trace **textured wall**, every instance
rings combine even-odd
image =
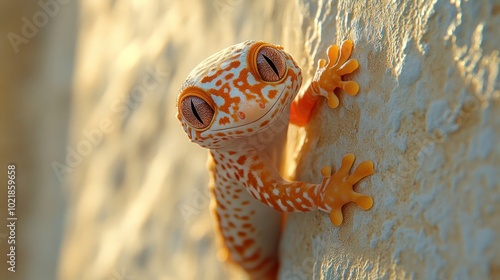
[[[338,165],[342,156],[350,151],[356,154],[359,161],[370,159],[375,161],[376,174],[363,181],[357,189],[374,196],[375,204],[371,211],[365,212],[353,206],[345,207],[346,219],[342,227],[332,227],[325,213],[290,214],[282,246],[283,269],[281,275],[283,279],[328,279],[363,278],[472,279],[491,279],[500,277],[500,245],[498,241],[500,230],[500,179],[499,170],[500,78],[499,74],[500,20],[500,3],[496,1],[439,1],[379,1],[334,1],[299,1],[294,16],[288,17],[286,24],[290,38],[284,42],[306,63],[306,73],[313,74],[313,62],[322,57],[330,42],[338,42],[349,37],[356,45],[353,55],[361,64],[360,70],[351,76],[360,84],[361,91],[356,98],[344,97],[339,110],[329,110],[325,103],[319,107],[312,123],[304,130],[307,135],[298,155],[297,179],[320,182],[320,166],[333,162]]]

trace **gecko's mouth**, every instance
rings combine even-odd
[[[277,103],[279,103],[282,97],[285,90],[286,90],[286,86],[284,86],[282,91],[279,94],[278,98],[274,99],[276,100],[263,115],[255,119],[243,124],[231,127],[220,129],[215,129],[211,131],[215,131],[220,132],[230,130],[237,128],[246,128],[246,127],[255,125],[255,123],[260,122],[264,122],[266,117],[273,112],[275,108]],[[269,123],[273,123],[273,120],[269,120]]]

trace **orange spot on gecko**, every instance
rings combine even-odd
[[[239,112],[238,114],[241,119],[245,119],[246,117],[247,116],[243,113],[245,112]]]
[[[240,64],[240,62],[236,60],[234,61],[232,61],[227,68],[222,68],[217,70],[214,74],[205,76],[205,77],[201,79],[201,83],[208,83],[212,82],[215,78],[219,77],[221,74],[222,73],[229,70],[233,68],[237,68]]]
[[[265,165],[264,162],[259,162],[255,164],[252,164],[250,167],[251,170],[261,170],[265,169]]]
[[[237,161],[238,164],[243,165],[245,162],[247,158],[245,155],[243,155],[239,157]]]
[[[215,85],[218,86],[220,86],[222,83],[222,81],[220,80],[218,80]]]
[[[225,116],[223,117],[219,120],[219,124],[222,125],[228,124],[230,121],[229,117]]]
[[[278,92],[277,90],[270,90],[269,93],[269,97],[270,99],[274,99]],[[261,108],[263,108],[262,106]]]
[[[228,94],[231,90],[230,86],[226,83],[219,89],[209,89],[208,92],[209,94],[217,96],[224,98],[224,103],[220,106],[217,108],[222,112],[223,112],[227,114],[230,114],[230,108],[233,108],[234,111],[237,111],[239,108],[239,104],[241,104],[242,99],[238,96],[233,97],[232,95]]]
[[[245,251],[246,250],[255,243],[255,240],[251,239],[247,239],[245,240],[244,240],[242,245],[240,246],[234,245],[235,249],[238,253],[243,254]]]
[[[233,85],[244,94],[247,100],[257,99],[260,100],[265,100],[264,96],[263,95],[263,88],[267,85],[264,83],[255,83],[254,85],[250,85],[247,80],[248,75],[252,75],[249,68],[245,68],[240,71],[238,78],[233,81]]]
[[[251,186],[256,187],[258,186],[258,184],[256,179],[253,173],[250,172],[248,175],[248,182]]]

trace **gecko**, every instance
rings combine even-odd
[[[355,159],[353,154],[348,154],[343,157],[341,165],[335,173],[330,166],[325,166],[320,170],[323,177],[321,183],[314,183],[284,180],[280,173],[280,161],[286,141],[286,133],[289,123],[300,127],[307,125],[318,102],[323,98],[331,109],[339,106],[339,99],[334,91],[338,88],[353,96],[359,92],[359,85],[354,81],[344,81],[343,76],[351,73],[359,67],[357,60],[350,58],[354,43],[347,39],[340,45],[331,45],[327,51],[327,59],[320,59],[316,73],[304,91],[300,91],[302,82],[301,69],[290,55],[280,46],[260,41],[249,40],[225,49],[209,57],[192,70],[181,87],[177,100],[177,117],[190,140],[208,150],[209,188],[212,199],[211,208],[215,218],[219,241],[222,245],[219,254],[222,258],[238,265],[248,273],[250,279],[276,279],[279,268],[278,252],[283,212],[304,212],[318,210],[328,213],[332,225],[340,225],[343,220],[341,209],[346,203],[353,202],[366,211],[372,207],[373,201],[371,197],[353,191],[353,184],[374,173],[373,162],[364,161],[350,174]]]

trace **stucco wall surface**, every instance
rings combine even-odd
[[[334,162],[338,167],[343,154],[351,152],[358,156],[358,161],[374,160],[376,173],[359,184],[358,191],[374,196],[375,205],[370,211],[365,212],[354,206],[345,207],[345,223],[340,227],[332,227],[325,213],[290,214],[282,242],[282,279],[414,278],[421,279],[494,279],[500,276],[500,245],[498,241],[500,230],[500,144],[499,140],[500,110],[500,55],[500,3],[496,1],[298,1],[294,16],[287,17],[285,34],[290,36],[284,43],[295,50],[305,50],[298,55],[306,65],[306,73],[313,74],[314,62],[321,58],[330,43],[350,39],[356,43],[353,55],[360,63],[360,70],[349,77],[360,83],[360,93],[354,98],[343,96],[340,109],[332,110],[322,103],[312,122],[305,130],[304,142],[295,154],[297,162],[296,180],[321,181],[320,167]]]

